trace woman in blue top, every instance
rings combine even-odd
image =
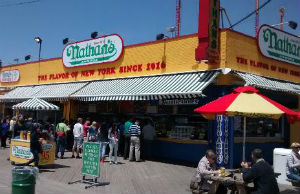
[[[97,130],[96,125],[98,124],[94,121],[93,121],[91,126],[88,131],[87,138],[89,142],[96,142],[97,140]]]
[[[2,148],[6,148],[6,142],[7,136],[9,129],[9,119],[5,119],[5,121],[4,119],[1,125],[1,146]]]

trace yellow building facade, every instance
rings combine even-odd
[[[63,65],[62,58],[56,58],[15,65],[3,66],[1,72],[16,70],[19,72],[19,79],[14,82],[1,82],[1,88],[10,87],[62,83],[77,82],[113,79],[118,78],[180,73],[185,72],[208,71],[229,68],[233,71],[245,72],[272,79],[275,79],[290,83],[298,84],[300,80],[300,70],[299,66],[265,57],[259,51],[256,38],[252,37],[227,29],[223,29],[220,33],[220,56],[219,63],[215,64],[210,64],[204,60],[200,62],[195,60],[195,49],[198,43],[198,39],[197,34],[193,34],[179,37],[133,45],[125,46],[121,58],[115,62],[78,67],[68,68]],[[227,74],[229,75],[219,75],[214,84],[221,85],[233,85],[242,83],[240,78]],[[67,118],[71,117],[75,118],[78,108],[71,98],[69,100],[60,102],[64,104],[64,116]],[[300,135],[299,124],[291,125],[290,136],[291,141],[299,141]]]

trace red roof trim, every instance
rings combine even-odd
[[[10,65],[2,66],[2,68],[7,68],[19,66],[24,65],[35,63],[36,63],[40,62],[37,60],[38,61],[32,61],[27,63],[23,63]],[[55,60],[62,59],[62,57],[55,57],[57,58],[52,58],[41,60],[40,61],[41,62],[43,62]]]
[[[132,47],[145,45],[150,44],[160,43],[166,41],[166,42],[170,41],[177,40],[185,38],[197,36],[197,33],[193,33],[195,34],[190,34],[177,37],[167,38],[169,39],[157,40],[151,41],[140,43],[129,45],[125,46],[128,47]]]
[[[224,31],[228,31],[236,33],[249,38],[256,39],[256,37],[255,36],[251,36],[241,32],[239,32],[228,28],[224,28],[220,30],[221,32]]]

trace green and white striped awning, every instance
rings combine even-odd
[[[276,79],[269,78],[253,74],[240,72],[235,72],[236,76],[237,75],[245,81],[245,85],[248,85],[253,86],[259,88],[271,90],[276,91],[286,92],[293,93],[299,95],[300,95],[300,85],[298,84],[293,83]]]
[[[151,100],[165,99],[178,98],[194,98],[202,96],[202,90],[205,88],[215,79],[219,72],[215,71],[205,71],[203,72],[194,72],[170,74],[167,74],[151,76],[134,77],[126,78],[111,79],[96,81],[91,82],[73,94],[72,93],[71,98],[82,101],[128,101]]]
[[[54,101],[58,101],[67,100],[71,94],[75,92],[86,85],[88,83],[86,82],[78,82],[76,83],[69,83],[47,84],[43,85],[25,86],[21,86],[17,87],[11,91],[0,97],[0,101],[5,102],[18,102],[26,100],[32,98],[36,98]]]
[[[27,110],[59,110],[59,107],[44,100],[36,98],[32,98],[32,99],[27,100],[21,103],[17,104],[12,107],[12,109]]]

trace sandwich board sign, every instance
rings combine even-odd
[[[83,145],[82,165],[81,173],[83,175],[81,180],[74,181],[72,182],[68,182],[68,184],[78,183],[78,182],[90,184],[87,186],[85,186],[85,190],[86,189],[93,186],[109,185],[109,182],[103,183],[98,182],[97,179],[100,175],[99,170],[100,172],[100,143],[88,142],[84,142]],[[93,177],[93,179],[89,179],[85,177],[88,176]]]
[[[100,158],[100,144],[98,143],[88,142],[84,142],[83,147],[82,164],[82,168],[81,173],[84,175],[92,176],[93,177],[99,177],[99,172],[100,168],[99,164]]]

